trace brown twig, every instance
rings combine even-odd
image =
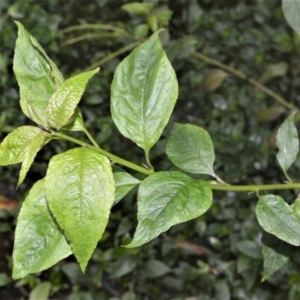
[[[247,77],[246,74],[238,70],[219,61],[211,58],[203,54],[198,52],[193,52],[192,55],[203,60],[204,61],[208,63],[218,67],[230,73],[239,78],[247,81],[251,84],[271,97],[277,102],[279,103],[288,109],[292,109],[296,107],[293,104],[289,102],[281,96],[254,79]]]

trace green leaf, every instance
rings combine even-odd
[[[40,283],[34,288],[30,294],[29,299],[30,300],[48,300],[49,298],[50,291],[51,287],[51,283],[49,282],[44,282]]]
[[[47,108],[47,121],[50,127],[54,128],[59,129],[68,124],[73,116],[87,84],[91,77],[95,75],[99,70],[99,68],[94,69],[94,70],[82,73],[72,77],[68,79],[54,92],[49,100]]]
[[[126,172],[115,172],[113,173],[114,177],[115,187],[116,188],[115,193],[115,198],[114,205],[115,205],[127,195],[134,187],[140,183],[140,180],[137,179],[131,175]]]
[[[23,204],[17,220],[17,224],[16,228],[13,255],[13,278],[18,279],[24,277],[29,274],[39,272],[49,268],[72,253],[71,248],[58,226],[49,210],[44,191],[44,180],[40,180],[34,184]]]
[[[146,41],[138,47],[120,63],[116,70],[112,84],[111,91],[112,95],[111,100],[111,110],[113,119],[120,132],[126,137],[132,140],[139,146],[145,150],[146,155],[160,137],[164,129],[167,124],[174,107],[178,94],[178,85],[175,73],[163,49],[157,31]]]
[[[299,140],[297,130],[294,123],[294,113],[287,118],[279,128],[277,132],[276,139],[276,143],[278,147],[277,160],[285,174],[296,158],[299,150]]]
[[[145,16],[143,15],[148,15],[154,6],[154,4],[145,2],[146,3],[135,2],[131,2],[133,3],[130,3],[122,5],[122,9],[123,9],[128,12],[133,14],[140,15]]]
[[[207,131],[202,128],[195,125],[187,124],[180,124],[176,123],[166,143],[166,154],[173,164],[182,170],[189,173],[215,175],[213,168],[214,158],[215,160],[214,147],[211,138]]]
[[[291,207],[292,207],[294,215],[300,220],[300,195],[298,195]]]
[[[89,148],[75,148],[52,157],[49,164],[45,183],[46,193],[50,208],[60,226],[63,230],[72,247],[73,252],[77,259],[83,272],[91,256],[106,227],[109,217],[110,211],[114,201],[114,194],[115,190],[113,176],[109,160],[104,156]]]
[[[123,257],[122,257],[112,264],[112,268],[110,272],[110,277],[113,278],[119,278],[132,272],[136,267],[138,263],[138,259],[137,255],[127,255]]]
[[[283,0],[282,3],[282,7],[284,15],[288,22],[295,31],[300,35],[300,0]]]
[[[175,171],[173,172],[159,172],[149,176],[140,184],[138,192],[138,225],[132,242],[125,247],[136,247],[144,244],[150,241],[156,237],[161,233],[166,231],[172,226],[198,217],[204,214],[210,208],[212,201],[212,194],[210,186],[204,182],[195,180],[183,173]]]
[[[220,87],[223,82],[227,76],[227,73],[220,69],[212,69],[207,72],[206,73],[202,82],[202,87],[205,92],[211,92],[215,90]]]
[[[289,259],[288,257],[274,250],[274,249],[263,244],[262,246],[263,262],[263,274],[262,281],[266,280],[285,265]]]
[[[22,126],[12,131],[12,132],[7,135],[0,145],[0,165],[3,166],[20,163],[25,159],[26,154],[32,146],[33,139],[34,141],[37,136],[45,135],[41,133],[44,131],[38,127],[30,126]]]
[[[19,177],[18,184],[19,185],[24,181],[25,177],[33,162],[35,157],[39,151],[45,143],[45,142],[50,135],[46,132],[45,131],[41,131],[41,132],[34,136],[24,153],[24,156],[21,168]]]
[[[167,265],[160,261],[153,259],[148,261],[147,261],[145,265],[144,266],[144,274],[146,278],[157,278],[162,276],[172,271],[171,270]]]
[[[261,83],[265,83],[274,78],[286,75],[286,74],[288,70],[288,63],[284,62],[278,62],[280,63],[268,65],[265,71],[259,80]]]
[[[74,115],[71,119],[70,123],[69,123],[62,128],[62,130],[69,131],[85,131],[85,128],[83,118],[81,112],[78,107],[77,107],[75,111]]]
[[[46,109],[48,101],[54,91],[63,83],[64,79],[53,61],[47,56],[45,52],[39,44],[26,30],[21,23],[17,22],[18,30],[18,37],[16,43],[13,66],[14,72],[20,88],[20,103],[23,113],[30,119],[46,128],[47,128],[46,113]]]
[[[300,221],[294,213],[292,208],[279,196],[272,195],[260,196],[259,200],[256,206],[256,214],[258,221],[261,226],[265,231],[274,235],[278,238],[292,245],[296,246],[300,246]]]

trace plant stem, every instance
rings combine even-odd
[[[289,109],[292,109],[296,107],[291,103],[290,103],[285,99],[281,96],[265,86],[259,82],[251,78],[248,78],[245,73],[244,73],[217,60],[211,58],[203,54],[198,52],[194,52],[192,55],[203,60],[208,63],[216,66],[234,75],[239,78],[247,81],[251,84],[271,97],[276,101],[285,107]]]
[[[52,135],[54,138],[58,138],[66,140],[72,142],[81,146],[90,148],[103,155],[110,159],[114,162],[131,169],[139,172],[145,175],[150,175],[156,172],[153,172],[155,171],[143,167],[131,162],[117,156],[100,148],[98,146],[87,144],[84,142],[72,137],[59,132],[53,132]]]
[[[100,147],[94,139],[86,129],[85,127],[84,130],[83,130],[86,135],[91,142],[95,147],[100,149]]]
[[[284,184],[277,184],[257,185],[233,185],[215,184],[211,184],[212,191],[213,190],[223,191],[242,192],[256,192],[270,190],[277,190],[296,189],[300,189],[300,183],[288,183]]]
[[[123,53],[128,51],[132,49],[141,43],[141,40],[139,40],[129,44],[121,48],[116,51],[111,53],[103,58],[95,62],[90,66],[86,69],[86,71],[91,70],[102,65],[103,64],[116,57],[122,54]]]

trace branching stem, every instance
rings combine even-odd
[[[74,143],[79,145],[83,147],[88,147],[94,149],[94,150],[110,159],[115,163],[117,163],[123,166],[131,169],[141,173],[145,175],[150,175],[154,173],[154,171],[143,167],[119,157],[109,152],[102,149],[96,144],[98,146],[88,144],[84,142],[72,137],[59,132],[53,132],[52,135],[53,138],[57,138],[66,140]]]

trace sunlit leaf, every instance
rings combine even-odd
[[[173,164],[182,170],[188,172],[198,174],[208,174],[214,176],[215,174],[213,168],[214,158],[215,160],[214,147],[211,138],[207,131],[202,128],[195,125],[187,124],[180,124],[176,123],[167,141],[166,148],[166,154]]]
[[[282,0],[282,6],[284,15],[288,22],[295,31],[300,35],[300,0]]]
[[[111,90],[112,95],[111,100],[111,110],[113,119],[120,132],[126,137],[133,141],[148,153],[151,148],[158,140],[167,124],[174,107],[178,94],[178,85],[175,73],[163,49],[157,31],[146,41],[138,47],[120,63],[115,72]]]
[[[125,172],[119,171],[121,172],[114,172],[114,176],[115,188],[116,188],[115,193],[115,198],[114,205],[116,204],[126,196],[134,187],[140,183],[140,180],[137,179],[131,175]]]
[[[293,209],[279,196],[273,195],[260,196],[255,210],[258,221],[261,226],[265,231],[274,235],[278,238],[292,245],[296,246],[300,246],[300,221],[297,216],[293,213]]]
[[[68,79],[54,92],[49,100],[47,108],[47,121],[50,127],[54,128],[59,129],[69,123],[81,98],[87,84],[91,77],[95,75],[99,71],[99,67],[97,69],[79,74]]]
[[[44,144],[46,140],[49,135],[46,131],[42,131],[41,132],[34,136],[30,143],[29,144],[26,148],[24,152],[24,156],[21,168],[18,183],[19,186],[22,183],[25,178],[27,173],[31,166],[33,162],[35,157]]]
[[[75,148],[52,157],[50,161],[46,177],[45,187],[49,206],[55,217],[58,223],[63,230],[82,269],[84,271],[89,260],[98,242],[101,238],[107,224],[111,208],[113,204],[115,195],[114,194],[115,190],[112,170],[109,160],[92,149],[86,148]]]
[[[61,231],[58,227],[48,207],[44,191],[44,180],[40,180],[34,184],[23,204],[17,220],[17,224],[16,228],[13,255],[13,278],[16,279],[24,277],[29,274],[39,272],[49,268],[72,253],[71,248]]]
[[[288,117],[279,128],[276,137],[276,143],[278,147],[277,159],[282,169],[285,173],[295,160],[297,156],[299,149],[299,140],[297,130],[294,123],[294,114]]]
[[[18,29],[18,37],[16,43],[13,66],[14,72],[20,88],[20,103],[23,113],[29,118],[35,122],[47,128],[46,113],[46,109],[48,101],[54,91],[63,83],[64,79],[53,61],[47,56],[45,52],[39,44],[26,30],[20,22],[16,22]]]
[[[137,213],[138,223],[132,242],[125,247],[135,247],[140,246],[150,241],[156,237],[161,233],[167,231],[171,226],[191,220],[202,215],[210,208],[212,201],[212,194],[210,186],[207,183],[195,180],[183,173],[175,171],[173,172],[159,172],[149,176],[140,184],[138,192],[138,215]]]
[[[85,129],[85,127],[82,115],[80,110],[77,107],[74,114],[72,118],[71,116],[71,121],[66,125],[62,128],[60,129],[67,131],[84,131]]]
[[[25,158],[27,152],[31,150],[33,140],[38,136],[45,136],[42,129],[32,126],[21,126],[9,133],[5,138],[0,145],[0,165],[4,166],[8,165],[15,164],[22,162]]]

